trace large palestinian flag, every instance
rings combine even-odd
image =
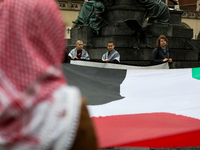
[[[98,136],[100,145],[101,148],[114,147],[151,147],[155,148],[174,147],[193,147],[200,146],[200,68],[186,69],[156,69],[155,66],[138,67],[131,69],[116,69],[117,66],[113,69],[93,67],[66,64],[64,64],[63,69],[70,85],[78,86],[85,97],[87,97],[89,103],[88,107],[90,114],[93,119]]]

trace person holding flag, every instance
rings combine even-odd
[[[156,64],[160,64],[164,62],[168,62],[171,63],[172,61],[172,60],[171,56],[170,51],[167,46],[168,46],[168,40],[166,36],[164,35],[160,35],[158,39],[157,40],[157,44],[156,42],[157,48],[154,49],[152,53],[151,62],[151,64],[155,65]]]
[[[114,49],[115,47],[114,43],[111,41],[109,41],[107,45],[107,47],[108,51],[104,54],[103,53],[102,60],[103,62],[107,62],[120,63],[120,54]]]
[[[90,60],[90,58],[88,52],[84,49],[83,48],[83,41],[79,40],[76,42],[76,47],[69,52],[68,57],[70,60],[78,60],[76,59]]]

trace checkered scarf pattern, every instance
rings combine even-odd
[[[47,100],[51,103],[55,102],[52,96],[52,92],[65,84],[65,80],[60,67],[61,62],[63,58],[65,42],[64,39],[64,25],[61,18],[60,13],[55,1],[51,0],[3,0],[0,4],[0,144],[11,145],[20,140],[27,141],[35,144],[39,142],[37,137],[26,136],[27,131],[26,127],[30,125],[32,115],[31,111],[42,102]]]

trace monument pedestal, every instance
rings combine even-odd
[[[102,56],[107,50],[107,41],[113,41],[115,45],[115,49],[120,53],[121,57],[121,63],[125,63],[132,64],[136,63],[141,65],[146,64],[150,62],[152,50],[156,47],[156,43],[157,39],[161,34],[166,35],[169,40],[169,48],[171,51],[173,62],[173,68],[195,67],[200,66],[199,57],[199,52],[192,49],[188,45],[186,41],[188,41],[196,48],[200,50],[200,41],[190,39],[193,37],[193,29],[183,29],[181,23],[181,19],[182,11],[170,10],[170,16],[169,25],[165,26],[164,25],[160,26],[150,25],[145,29],[145,33],[142,38],[138,39],[133,30],[126,24],[125,20],[129,19],[133,19],[137,20],[141,25],[146,10],[145,8],[137,5],[134,0],[115,0],[113,6],[107,6],[105,11],[103,17],[110,25],[105,26],[100,30],[100,34],[98,35],[93,34],[90,27],[76,28],[71,29],[71,44],[67,47],[70,49],[74,48],[78,39],[82,40],[84,44],[84,49],[86,49],[90,56],[91,60],[101,60]]]

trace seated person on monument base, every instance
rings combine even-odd
[[[102,60],[102,61],[106,62],[110,62],[119,63],[120,61],[120,54],[113,48],[115,47],[113,42],[111,40],[109,43],[108,41],[107,47],[108,51],[104,54],[103,53]]]
[[[160,64],[164,62],[168,62],[171,63],[172,61],[172,60],[171,56],[170,51],[167,46],[168,46],[168,40],[166,36],[164,35],[160,35],[158,39],[157,40],[157,44],[156,42],[157,48],[154,49],[152,53],[151,64],[155,65],[156,64]]]
[[[90,60],[89,55],[87,51],[83,49],[83,41],[79,40],[76,42],[76,48],[72,49],[68,55],[69,59],[78,60],[76,59]]]

